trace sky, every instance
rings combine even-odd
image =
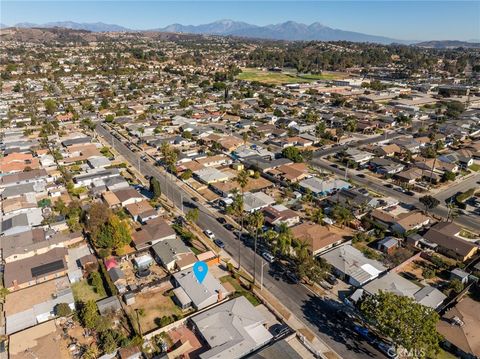
[[[180,23],[186,25],[195,25],[207,23],[222,19],[230,19],[260,25],[279,23],[291,20],[307,24],[318,22],[333,28],[389,37],[402,40],[471,40],[480,39],[480,1],[410,1],[402,0],[364,1],[360,0],[352,1],[276,1],[272,0],[268,1],[169,1],[153,0],[147,1],[109,0],[100,1],[80,0],[46,1],[0,0],[0,22],[10,26],[20,22],[42,23],[58,21],[93,22],[101,22],[119,25],[134,29],[149,29],[163,27],[173,23]]]

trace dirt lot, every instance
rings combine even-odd
[[[161,316],[183,315],[182,311],[173,301],[172,297],[163,294],[168,290],[161,289],[157,291],[139,294],[135,298],[135,303],[127,307],[129,314],[132,318],[136,318],[135,310],[143,309],[143,314],[142,316],[139,310],[139,319],[142,332],[145,333],[157,328],[156,319],[163,317]]]
[[[139,278],[135,277],[135,269],[131,261],[125,261],[120,264],[121,269],[124,273],[128,284],[132,284],[141,285],[146,284],[158,279],[163,278],[167,275],[166,271],[156,263],[152,264],[149,268],[151,270],[151,274],[144,278]]]

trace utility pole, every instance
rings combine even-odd
[[[262,260],[261,271],[261,278],[260,291],[264,290],[263,289],[263,270],[264,266],[268,263]]]

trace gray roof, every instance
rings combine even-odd
[[[4,232],[15,227],[28,227],[29,223],[27,214],[23,213],[17,215],[4,220],[1,223],[1,232]]]
[[[249,211],[265,207],[274,203],[275,203],[275,199],[262,192],[250,193],[252,192],[248,192],[243,195],[244,204],[244,209],[245,211]]]
[[[5,189],[2,193],[2,198],[4,199],[12,197],[20,196],[20,195],[29,193],[33,193],[37,192],[35,190],[34,183],[25,183],[27,184],[23,184],[14,186],[10,186]]]
[[[263,325],[266,321],[262,316],[245,297],[241,296],[236,298],[197,315],[191,319],[211,349],[201,354],[199,358],[206,359],[214,358],[217,359],[231,359],[240,358],[269,342],[273,338]]]
[[[312,177],[304,180],[299,183],[302,188],[309,189],[314,193],[329,193],[334,190],[338,190],[344,188],[349,188],[352,186],[347,182],[340,179],[326,180],[322,180],[316,177]]]
[[[113,312],[117,311],[121,309],[121,305],[119,300],[117,296],[112,296],[97,301],[96,303],[99,311],[102,315],[106,314],[108,312]]]
[[[197,280],[193,272],[193,267],[173,274],[174,279],[176,280],[180,287],[182,287],[196,308],[201,309],[209,305],[213,304],[217,301],[219,292],[226,293],[225,289],[215,277],[208,271],[207,274],[202,283]]]
[[[190,249],[185,245],[183,241],[177,238],[168,238],[155,244],[152,248],[155,254],[160,260],[164,264],[166,265],[177,259],[177,256],[180,254],[191,253]]]
[[[326,261],[338,270],[345,274],[350,276],[361,284],[377,277],[382,272],[386,271],[387,268],[383,266],[380,262],[366,258],[360,251],[350,245],[342,245],[344,246],[339,246],[321,255]]]
[[[394,272],[390,272],[372,281],[364,286],[364,290],[371,294],[376,294],[380,291],[392,293],[401,296],[409,297],[415,299],[420,304],[433,308],[437,308],[442,303],[446,296],[436,288],[429,286],[422,287],[410,281]]]

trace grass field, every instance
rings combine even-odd
[[[305,82],[309,82],[312,80],[304,79],[300,79],[293,75],[283,73],[263,71],[258,69],[252,68],[243,69],[241,73],[237,76],[237,79],[247,81],[255,81],[266,84],[276,85],[294,83]]]
[[[333,80],[347,77],[347,74],[343,73],[328,72],[324,72],[321,74],[304,74],[298,75],[294,73],[280,72],[270,72],[255,68],[245,68],[237,77],[238,80],[251,81],[255,81],[266,84],[275,85],[297,83],[305,83],[320,80]]]
[[[95,292],[93,287],[88,284],[87,280],[82,280],[80,281],[72,284],[72,289],[75,300],[75,301],[80,302],[86,302],[90,300],[92,300],[96,301],[104,298]]]

